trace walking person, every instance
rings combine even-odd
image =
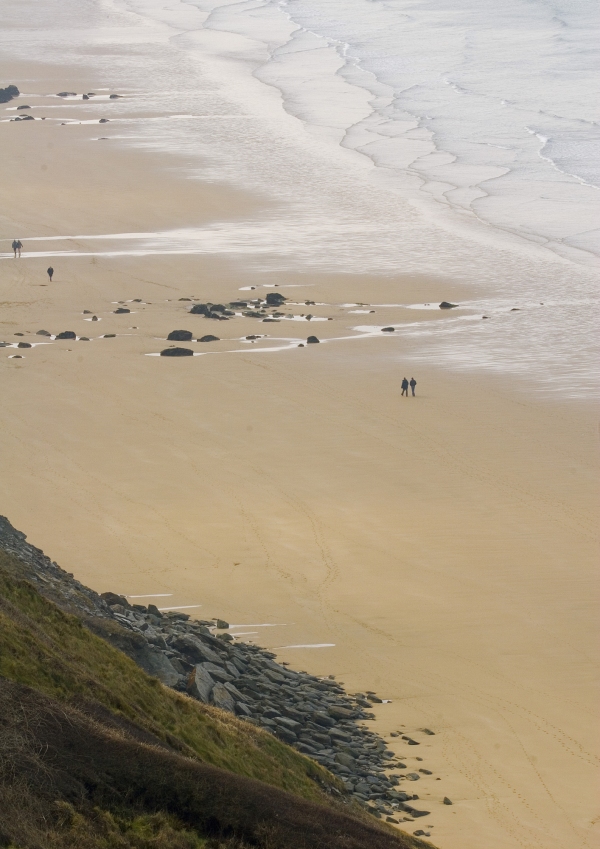
[[[49,267],[47,270],[47,273],[49,277],[50,283],[52,280],[52,279],[54,271],[53,267]],[[414,390],[413,393],[414,395]]]
[[[413,398],[414,396],[415,398],[415,388],[417,384],[416,380],[412,376],[411,378],[409,384],[411,388]]]
[[[401,395],[404,396],[408,397],[409,382],[405,376],[402,381],[401,386],[402,390]]]
[[[12,243],[12,248],[14,252],[14,258],[21,257],[21,250],[23,246],[20,240],[15,239]]]

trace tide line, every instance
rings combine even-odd
[[[290,645],[278,647],[274,647],[277,649],[295,649],[316,648],[335,647],[336,644],[300,644],[298,645]]]
[[[161,612],[163,611],[180,610],[203,607],[200,603],[195,605],[173,606],[166,607],[162,608],[158,608]]]

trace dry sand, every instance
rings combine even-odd
[[[404,729],[421,742],[420,748],[389,740],[410,766],[433,770],[415,786],[432,826],[432,841],[443,849],[580,849],[594,844],[597,749],[594,585],[598,428],[592,405],[545,400],[525,383],[418,366],[418,398],[398,397],[410,340],[395,337],[341,341],[265,354],[236,340],[246,335],[347,337],[356,323],[414,321],[416,313],[378,310],[376,317],[354,316],[336,306],[310,309],[334,321],[262,325],[249,318],[220,323],[188,315],[184,296],[225,302],[240,296],[239,287],[269,282],[303,284],[283,293],[335,305],[364,298],[367,281],[372,302],[421,302],[464,295],[454,283],[404,277],[370,280],[345,276],[256,275],[227,256],[27,258],[27,249],[43,250],[52,243],[27,243],[28,236],[151,231],[251,215],[266,203],[230,188],[186,181],[173,158],[121,150],[109,142],[90,143],[98,128],[29,123],[0,125],[4,161],[2,239],[22,238],[24,258],[0,260],[0,340],[38,342],[37,329],[91,336],[118,332],[117,338],[57,342],[22,351],[0,349],[2,392],[0,439],[1,512],[75,576],[98,590],[163,596],[161,606],[185,606],[202,617],[222,616],[296,667],[339,677],[351,691],[374,690],[392,703],[378,706],[375,726],[382,734]],[[193,349],[245,352],[176,360],[143,356],[166,346],[159,338],[177,327],[220,336],[224,341]],[[114,316],[115,301],[143,298],[133,314]],[[72,79],[73,90],[92,90],[98,79]],[[103,318],[98,324],[84,321],[84,308]],[[54,283],[44,286],[49,263],[56,268]],[[4,69],[4,79],[18,81],[17,69]],[[284,648],[331,643],[321,649]],[[29,67],[29,80],[46,71]]]

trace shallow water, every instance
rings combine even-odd
[[[94,63],[107,89],[128,95],[110,103],[111,121],[104,129],[115,144],[185,154],[189,178],[232,183],[272,199],[270,210],[251,220],[217,221],[206,227],[159,233],[129,233],[77,238],[76,251],[69,244],[41,245],[35,256],[52,257],[214,253],[238,256],[254,271],[333,271],[384,276],[418,273],[469,284],[488,294],[478,307],[489,315],[526,303],[545,306],[477,323],[445,319],[414,334],[411,357],[462,369],[486,369],[534,378],[541,391],[579,398],[600,394],[597,370],[598,306],[598,125],[590,107],[595,86],[592,29],[597,7],[585,2],[509,0],[501,7],[486,0],[464,0],[460,7],[443,0],[300,0],[233,3],[211,0],[164,5],[160,0],[107,0],[77,11],[78,29],[72,29],[74,6],[66,0],[46,23],[0,39],[5,55],[38,58],[49,62]]]

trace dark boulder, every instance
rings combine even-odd
[[[126,608],[132,607],[125,597],[117,594],[113,592],[108,591],[101,594],[101,598],[103,598],[109,606],[110,605],[119,604]]]
[[[117,99],[123,97],[122,95],[115,94],[111,94],[110,96],[109,94],[109,99]]]
[[[307,339],[307,344],[311,344],[320,343],[320,340],[315,336],[309,336]]]
[[[58,340],[65,339],[69,339],[73,340],[76,339],[76,333],[72,331],[64,331],[58,334],[54,337]]]
[[[195,305],[189,310],[190,314],[198,314],[203,315],[207,317],[210,315],[210,309],[208,304],[200,303]]]
[[[116,314],[127,314],[131,312],[128,308],[120,307],[113,312]]]
[[[74,92],[63,91],[58,93],[57,96],[61,97],[76,96],[76,93]]]
[[[8,102],[14,98],[19,96],[20,93],[18,88],[14,85],[10,85],[5,88],[0,88],[0,103],[4,103]]]
[[[207,670],[198,665],[190,673],[187,683],[187,689],[189,694],[193,697],[204,703],[208,703],[214,686],[215,682],[210,675]]]
[[[167,338],[167,341],[190,341],[194,338],[191,332],[186,330],[175,330],[170,332]]]
[[[31,109],[31,106],[27,105],[21,105],[17,107],[17,111],[21,110],[30,109]]]
[[[193,356],[193,350],[179,347],[172,347],[164,350],[160,352],[160,356],[167,357],[182,357]]]
[[[204,336],[197,340],[197,341],[201,342],[205,342],[220,341],[219,337],[214,336],[209,334]]]
[[[33,346],[29,343],[25,342],[19,342],[17,346],[19,348],[30,348]]]
[[[102,118],[99,121],[99,123],[108,123],[110,119]]]
[[[278,292],[269,292],[266,297],[266,301],[267,305],[272,306],[281,306],[287,299],[282,295]]]
[[[211,702],[217,707],[228,712],[235,713],[235,700],[226,688],[218,682],[214,687],[211,694]]]
[[[440,310],[441,309],[449,309],[458,307],[459,305],[451,303],[446,301],[442,301],[439,305]]]
[[[82,97],[83,100],[90,100],[89,95],[85,94],[83,94]]]
[[[51,333],[45,330],[41,330],[37,331],[36,335],[39,335],[49,337],[51,336]]]
[[[395,328],[390,326],[382,328],[382,332],[395,332]]]

